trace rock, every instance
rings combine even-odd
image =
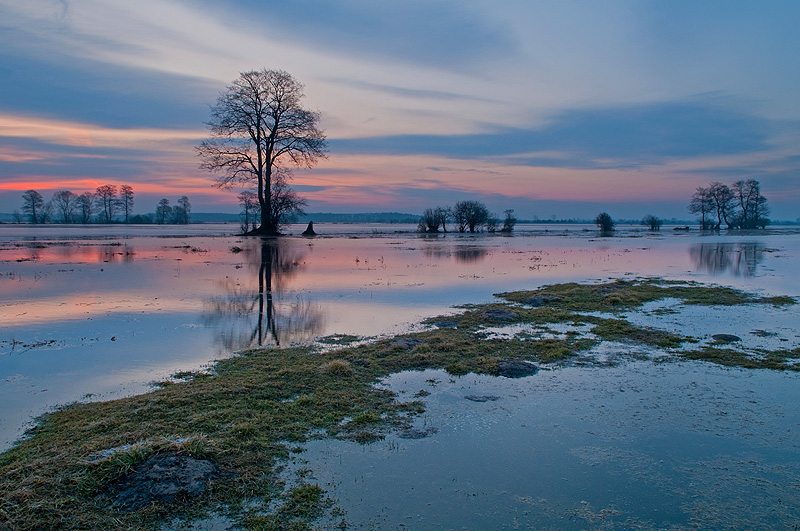
[[[409,349],[413,349],[415,347],[421,344],[425,343],[425,341],[419,339],[411,338],[401,338],[393,340],[390,344],[392,348],[397,346]]]
[[[172,503],[180,496],[192,498],[203,494],[212,480],[220,476],[218,468],[210,461],[172,453],[167,453],[154,456],[136,465],[133,471],[112,483],[110,487],[114,494],[115,504],[122,512],[130,512],[155,502]]]
[[[536,295],[522,301],[522,303],[533,307],[541,307],[546,305],[547,303],[560,300],[559,296],[547,294],[542,295]]]
[[[314,230],[313,225],[313,221],[309,221],[307,228],[302,234],[304,236],[316,236],[316,232]]]
[[[475,402],[480,402],[497,401],[502,397],[491,395],[468,395],[463,398]]]
[[[457,321],[444,320],[442,321],[432,322],[433,325],[439,328],[457,328],[459,324]]]
[[[734,342],[741,341],[741,338],[735,335],[729,334],[715,334],[711,336],[713,340],[719,343],[730,343]]]
[[[516,313],[511,310],[503,308],[497,308],[493,309],[489,309],[482,314],[483,317],[493,321],[506,322],[511,322],[516,321],[518,317]]]
[[[520,378],[530,376],[536,374],[539,369],[534,363],[526,361],[512,360],[502,360],[498,362],[498,375],[509,378]]]

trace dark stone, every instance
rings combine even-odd
[[[486,311],[482,314],[484,318],[494,321],[505,322],[511,322],[516,321],[518,317],[516,313],[511,310],[503,308],[496,308],[494,309],[490,309]]]
[[[498,362],[498,375],[509,378],[520,378],[530,376],[536,374],[539,369],[534,363],[526,361],[510,360],[503,360]]]
[[[443,320],[445,321],[441,321],[430,323],[439,328],[457,328],[459,324],[459,323],[455,321]]]
[[[398,433],[398,438],[409,439],[421,439],[436,433],[438,432],[438,429],[434,427],[428,427],[423,429],[415,428],[410,428],[402,430]]]
[[[417,346],[421,344],[425,343],[425,341],[419,339],[411,338],[399,338],[401,339],[396,339],[389,344],[393,347],[397,346],[409,349],[412,349]]]
[[[734,342],[741,341],[741,338],[735,335],[727,334],[715,334],[711,336],[714,341],[721,343],[730,343]]]
[[[497,401],[502,397],[491,395],[468,395],[463,398],[475,402],[480,402]]]
[[[110,487],[115,494],[115,504],[122,512],[130,512],[155,502],[166,503],[173,503],[176,499],[197,497],[205,492],[210,482],[220,476],[218,468],[210,461],[172,453],[167,453],[152,457],[136,465],[133,471],[113,482]]]
[[[316,232],[314,230],[313,225],[313,221],[309,221],[307,228],[302,234],[304,236],[316,236]]]
[[[559,296],[547,294],[542,295],[536,295],[521,301],[525,304],[534,307],[540,307],[544,306],[550,302],[561,300]]]

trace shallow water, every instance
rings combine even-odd
[[[257,346],[307,343],[332,334],[373,336],[406,332],[423,318],[452,311],[452,305],[489,301],[495,292],[533,288],[552,283],[626,277],[653,276],[721,283],[773,295],[800,295],[800,278],[792,273],[800,253],[800,236],[791,229],[741,235],[703,235],[665,230],[655,235],[636,229],[624,229],[608,239],[583,226],[520,226],[513,236],[452,234],[420,237],[408,226],[359,226],[318,224],[319,238],[288,237],[277,241],[237,237],[232,225],[199,225],[184,227],[57,227],[0,226],[0,449],[8,446],[35,417],[56,405],[78,400],[104,399],[146,391],[150,382],[162,379],[179,370],[193,370],[240,350]],[[305,227],[293,227],[290,232],[297,235]]]
[[[408,402],[424,389],[426,410],[416,427],[433,433],[423,439],[405,439],[392,434],[384,441],[368,445],[328,439],[313,441],[294,460],[293,469],[309,467],[312,476],[344,510],[349,529],[538,529],[679,530],[698,529],[794,529],[800,522],[800,390],[798,375],[763,371],[732,370],[698,363],[627,361],[612,367],[562,367],[522,379],[469,375],[456,378],[442,371],[403,372],[386,379],[384,384]],[[323,528],[334,529],[342,520],[336,515]]]

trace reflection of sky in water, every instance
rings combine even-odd
[[[626,362],[618,366],[602,368],[566,367],[517,380],[471,375],[456,378],[442,371],[407,372],[392,376],[386,382],[405,401],[416,400],[418,391],[425,390],[426,413],[416,420],[419,430],[437,430],[423,439],[404,439],[394,435],[370,445],[327,439],[306,443],[307,450],[294,458],[294,468],[311,467],[313,477],[345,510],[349,529],[568,529],[648,530],[665,529],[784,529],[796,525],[800,503],[797,479],[800,475],[800,411],[794,405],[800,397],[797,375],[765,371],[746,372],[693,363]],[[481,403],[464,397],[493,397]]]
[[[259,345],[286,345],[332,334],[375,335],[403,332],[423,318],[451,311],[452,305],[489,301],[494,293],[566,281],[588,281],[622,277],[654,276],[719,282],[715,275],[733,270],[708,267],[695,256],[717,256],[695,248],[722,248],[727,256],[750,245],[733,237],[620,231],[616,238],[596,238],[595,232],[548,230],[498,237],[450,234],[431,237],[412,234],[385,234],[379,237],[346,225],[351,237],[286,238],[263,247],[260,239],[207,235],[225,233],[230,227],[191,226],[185,229],[167,227],[163,236],[156,227],[92,227],[87,235],[72,227],[25,228],[3,227],[0,238],[0,447],[15,437],[26,420],[54,405],[80,399],[88,392],[102,398],[144,391],[148,382],[182,369],[192,369],[237,350]],[[792,269],[799,255],[797,235],[779,233],[758,238],[758,249],[767,248],[775,252],[756,252],[758,268],[746,275],[724,277],[725,284],[777,294],[800,294],[800,281]],[[36,241],[18,235],[37,234]]]

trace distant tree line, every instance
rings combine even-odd
[[[719,230],[723,223],[729,228],[740,228],[745,229],[764,228],[770,223],[767,199],[760,193],[760,185],[758,181],[751,179],[737,181],[731,186],[718,182],[712,182],[708,187],[698,187],[692,197],[688,209],[691,213],[699,215],[698,221],[702,229]]]
[[[170,207],[168,199],[161,199],[154,214],[133,215],[134,191],[130,185],[103,185],[97,187],[95,192],[85,192],[77,194],[69,190],[61,190],[54,192],[52,198],[47,202],[38,190],[28,190],[22,194],[23,201],[21,213],[15,210],[13,216],[15,221],[19,223],[26,221],[33,224],[60,223],[69,224],[76,223],[80,224],[97,223],[103,224],[118,223],[146,224],[151,223],[169,223],[184,224],[189,223],[189,213],[192,209],[187,196],[182,196],[175,207]]]
[[[463,233],[468,231],[472,233],[479,232],[485,228],[488,232],[512,232],[517,221],[512,208],[504,211],[505,217],[500,228],[501,219],[490,213],[486,205],[478,201],[466,200],[457,202],[453,207],[438,207],[426,209],[419,222],[418,228],[419,232],[432,233],[437,233],[441,231],[447,232],[447,223],[453,223],[457,231]]]

